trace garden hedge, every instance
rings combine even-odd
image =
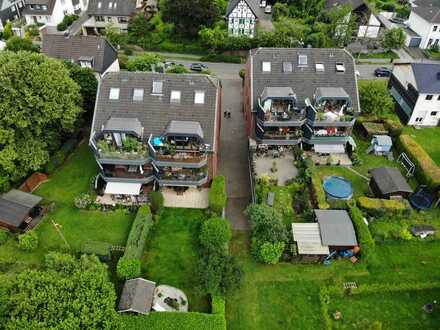
[[[220,54],[209,54],[205,56],[201,56],[200,61],[207,62],[217,62],[230,63],[241,64],[242,62],[242,58],[238,56],[232,56]]]
[[[159,214],[162,209],[164,205],[164,197],[161,191],[154,191],[149,194],[149,196],[151,205],[151,209],[154,214]]]
[[[415,173],[418,180],[432,188],[436,188],[440,187],[440,169],[437,165],[423,148],[412,138],[408,135],[404,134],[399,136],[398,142],[399,148],[407,154],[416,165]]]
[[[357,203],[359,207],[370,215],[374,216],[395,215],[409,215],[411,211],[409,204],[404,200],[393,200],[370,198],[362,196],[358,198]]]
[[[225,177],[223,176],[217,176],[213,179],[209,193],[209,208],[218,215],[222,215],[223,210],[226,206],[227,199]]]
[[[81,251],[82,253],[89,254],[93,254],[100,257],[104,257],[108,258],[110,257],[111,249],[111,244],[106,242],[98,241],[86,241],[83,245]]]
[[[363,219],[363,215],[360,209],[354,206],[350,206],[349,211],[351,218],[357,233],[358,241],[360,245],[361,249],[361,254],[368,265],[375,265],[376,261],[375,242],[367,225]]]
[[[222,315],[224,318],[226,313],[225,308],[225,297],[216,295],[211,297],[211,310],[212,314],[215,314]]]
[[[318,174],[316,172],[312,171],[311,180],[313,190],[316,201],[319,209],[328,209],[331,207],[330,206],[326,199],[326,195],[324,190],[322,181]]]
[[[133,259],[140,259],[142,255],[145,245],[148,234],[153,224],[151,211],[148,205],[144,205],[139,208],[133,223],[127,240],[124,258]]]

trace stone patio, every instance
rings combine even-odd
[[[191,208],[204,209],[208,208],[208,198],[209,188],[191,188],[187,189],[184,193],[178,193],[170,188],[164,188],[161,190],[164,197],[164,207],[181,208]]]
[[[257,178],[260,178],[264,176],[268,176],[278,181],[278,185],[283,186],[290,180],[294,178],[298,175],[298,171],[294,164],[294,159],[293,155],[285,154],[278,158],[274,158],[270,156],[262,156],[254,155],[253,159],[255,167],[255,173]],[[273,171],[273,168],[276,168],[276,171]]]
[[[321,156],[315,153],[312,152],[307,154],[310,156],[312,160],[315,165],[333,165],[348,166],[352,166],[352,162],[350,158],[347,154],[333,154],[330,156]],[[330,160],[330,164],[329,164],[329,160]]]

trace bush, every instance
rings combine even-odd
[[[313,191],[314,196],[316,200],[317,206],[320,209],[329,209],[330,207],[326,199],[326,195],[324,190],[322,181],[318,174],[314,171],[312,171],[311,180]]]
[[[156,192],[151,192],[149,195],[151,205],[151,209],[154,214],[159,214],[161,211],[164,205],[164,199],[163,194],[159,191],[154,191]]]
[[[82,253],[87,254],[93,254],[97,256],[102,257],[108,258],[110,257],[111,249],[111,244],[106,242],[96,241],[86,241],[83,245],[81,251]]]
[[[208,55],[202,56],[200,59],[200,61],[209,62],[219,62],[230,63],[241,64],[242,62],[242,58],[238,56],[231,56],[220,54],[210,54]]]
[[[394,120],[393,120],[388,119],[384,120],[384,125],[389,132],[390,136],[395,137],[397,137],[401,135],[403,129],[403,125],[399,122]]]
[[[202,225],[201,231],[199,237],[201,245],[207,250],[210,251],[220,253],[224,251],[226,255],[228,252],[228,244],[232,236],[229,222],[227,219],[217,218],[212,218],[205,221]]]
[[[31,231],[29,232],[18,236],[18,245],[21,250],[29,252],[36,250],[38,246],[38,236],[36,232],[35,231]]]
[[[0,246],[2,245],[8,240],[9,236],[8,232],[4,231],[5,230],[0,230]]]
[[[214,314],[218,314],[224,316],[225,316],[225,299],[223,296],[213,295],[215,296],[211,296],[211,313]]]
[[[21,38],[17,36],[11,36],[7,41],[5,50],[11,51],[14,52],[24,51],[35,52],[39,52],[39,47],[33,44],[31,40],[27,38]]]
[[[361,253],[367,263],[368,264],[373,266],[377,264],[376,259],[375,242],[367,225],[363,219],[363,215],[360,209],[354,206],[349,207],[349,212],[353,223],[357,233],[358,240],[360,244],[361,249]]]
[[[357,201],[359,208],[365,211],[370,215],[374,216],[393,215],[403,215],[408,216],[411,211],[410,205],[404,200],[395,200],[379,199],[364,197],[359,197]]]
[[[57,26],[57,30],[60,31],[64,31],[68,29],[79,17],[80,16],[74,15],[65,15],[62,21]]]
[[[407,154],[416,165],[415,173],[418,180],[419,181],[435,189],[440,187],[440,169],[432,159],[420,145],[412,138],[408,135],[400,135],[398,142],[399,148]]]
[[[181,65],[174,65],[170,67],[166,70],[166,73],[183,74],[191,72],[185,67]]]
[[[54,153],[45,166],[45,172],[48,174],[53,174],[57,168],[61,166],[65,161],[69,155],[73,152],[76,147],[79,141],[75,138],[71,138],[64,143],[59,150]]]
[[[274,243],[264,242],[259,248],[259,252],[260,260],[265,263],[268,264],[277,264],[284,250],[285,244],[284,242],[278,242]]]
[[[213,179],[209,193],[209,207],[212,211],[218,215],[222,215],[223,210],[226,206],[227,199],[225,183],[225,176],[217,176]]]
[[[74,203],[75,207],[76,207],[79,209],[88,209],[93,202],[93,201],[90,195],[86,193],[83,193],[81,194],[75,198]]]
[[[157,66],[164,61],[164,59],[161,55],[152,53],[144,53],[141,55],[137,56],[133,58],[128,59],[127,66],[128,71],[151,71],[153,67],[154,66],[158,67]]]
[[[127,241],[124,256],[124,258],[129,259],[139,259],[141,258],[149,231],[153,224],[152,219],[150,208],[146,205],[140,207],[133,222]]]
[[[121,258],[120,258],[117,264],[117,276],[121,279],[132,279],[140,276],[141,274],[141,263],[139,259],[132,259],[123,257]]]
[[[61,272],[68,273],[75,271],[77,265],[77,261],[73,255],[56,252],[49,252],[45,257],[45,267],[49,270],[53,270],[57,272]]]

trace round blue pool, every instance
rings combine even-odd
[[[338,199],[350,199],[353,194],[353,190],[351,182],[341,177],[333,176],[324,179],[323,186],[324,190],[329,198]]]

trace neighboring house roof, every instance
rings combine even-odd
[[[136,0],[90,0],[87,11],[87,15],[102,16],[130,16],[136,12]]]
[[[352,8],[354,10],[360,7],[365,4],[363,0],[326,0],[325,4],[325,8],[328,9],[335,8],[333,7],[338,7],[346,5],[350,5]]]
[[[405,192],[412,193],[413,191],[401,173],[399,169],[395,168],[387,167],[381,167],[379,168],[370,169],[369,171],[372,177],[378,188],[382,194],[388,194],[398,192]]]
[[[266,87],[291,87],[297,98],[298,106],[305,106],[305,99],[312,99],[317,88],[335,87],[344,89],[351,98],[353,109],[356,111],[360,111],[355,64],[353,57],[345,49],[287,48],[258,48],[250,50],[251,71],[251,90],[253,109],[254,111],[258,103],[258,99]],[[262,62],[271,62],[271,72],[262,72]],[[307,55],[307,65],[299,65],[299,55]],[[345,72],[336,72],[336,63],[344,63]],[[292,63],[292,70],[287,71],[283,70],[283,62],[288,62]],[[324,64],[324,72],[317,72],[316,68],[316,64]]]
[[[24,11],[23,9],[23,14],[28,15],[51,15],[55,6],[57,0],[26,0],[26,5]],[[44,10],[40,9],[38,10],[34,9],[30,10],[29,5],[46,5],[48,10]]]
[[[411,63],[412,70],[415,78],[416,83],[416,87],[419,93],[429,93],[438,94],[440,90],[440,64],[430,63]]]
[[[156,286],[155,282],[150,281],[140,278],[135,279],[127,280],[124,285],[122,293],[120,299],[118,307],[118,312],[134,312],[142,314],[148,314],[151,310],[154,294],[154,290]]]
[[[320,231],[318,223],[292,223],[292,228],[293,238],[296,243],[297,241],[298,252],[299,254],[320,255],[329,255],[329,247],[322,244]]]
[[[252,11],[257,18],[261,18],[264,14],[264,10],[259,6],[259,0],[229,0],[226,13],[226,16],[229,16],[236,6],[242,1],[244,1]]]
[[[216,117],[219,110],[217,106],[217,98],[219,91],[219,81],[215,78],[200,74],[166,74],[150,72],[126,72],[106,73],[100,83],[92,128],[92,132],[100,132],[102,127],[111,117],[122,118],[136,118],[141,122],[143,129],[143,138],[148,138],[150,134],[161,135],[172,120],[195,122],[198,122],[203,132],[204,142],[213,146],[215,141]],[[196,91],[204,91],[204,104],[198,104],[194,103]],[[109,100],[110,88],[119,88],[119,100]],[[153,82],[161,82],[162,94],[152,94]],[[143,89],[142,100],[133,101],[134,89]],[[180,102],[170,101],[171,91],[180,91]]]
[[[93,58],[92,68],[99,73],[103,73],[118,59],[116,50],[105,38],[98,36],[66,36],[59,34],[43,34],[42,52],[48,56],[54,58],[68,60],[72,60],[77,63],[80,59]]]
[[[347,211],[343,210],[314,210],[315,215],[319,226],[323,245],[332,246],[353,246],[357,245],[356,236],[352,221]]]
[[[440,8],[437,6],[428,5],[422,4],[422,5],[415,7],[411,8],[411,10],[419,16],[431,23],[440,23]]]
[[[19,227],[25,219],[29,212],[33,208],[41,202],[42,197],[37,196],[17,190],[12,190],[5,194],[0,197],[0,221],[8,224],[14,227]]]

